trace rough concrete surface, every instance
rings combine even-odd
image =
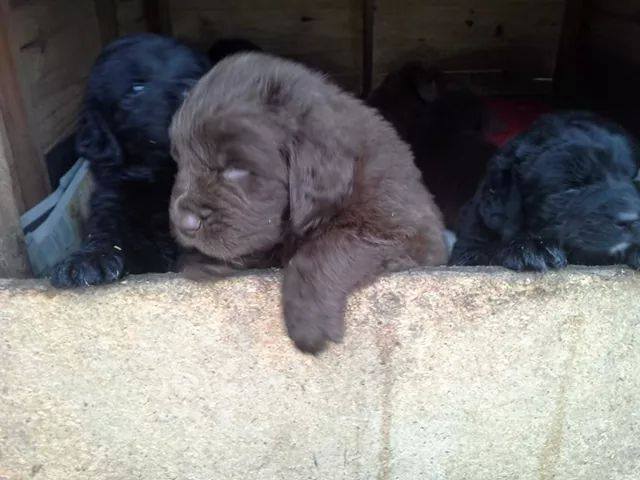
[[[38,281],[0,280],[0,479],[183,480],[311,479],[548,480],[640,480],[640,275],[624,268],[597,270],[573,269],[545,275],[517,274],[499,270],[433,270],[388,275],[353,297],[349,305],[347,339],[316,359],[296,352],[286,337],[280,317],[278,275],[269,273],[240,277],[209,284],[195,284],[172,276],[133,277],[117,285],[80,291],[55,291]]]

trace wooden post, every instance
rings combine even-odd
[[[2,110],[0,110],[0,278],[30,276],[30,270],[22,230],[19,222],[20,213],[23,209],[20,186],[13,172],[13,161],[12,152],[9,146],[7,131],[5,127],[5,120]]]
[[[172,35],[172,30],[170,14],[170,0],[144,0],[143,5],[144,15],[146,19],[149,30],[154,33],[169,35]]]
[[[363,60],[362,83],[362,97],[365,98],[369,95],[372,87],[373,69],[374,32],[376,0],[363,0]]]
[[[569,105],[574,107],[579,100],[579,76],[582,68],[583,40],[586,5],[584,0],[566,0],[562,30],[557,52],[554,76],[554,92],[559,106],[565,106]]]
[[[97,20],[99,25],[101,38],[103,46],[109,43],[119,36],[118,28],[117,11],[117,6],[115,0],[94,0]]]
[[[0,157],[3,157],[13,182],[13,193],[17,207],[21,213],[35,205],[50,192],[50,187],[42,153],[35,145],[28,123],[26,111],[9,40],[9,16],[10,10],[8,0],[0,0],[0,107],[4,133],[0,150]]]

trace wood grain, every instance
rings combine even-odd
[[[198,0],[173,0],[171,4],[171,16],[173,32],[177,37],[194,42],[205,48],[220,37],[245,37],[271,52],[298,60],[329,73],[337,82],[355,92],[359,92],[361,88],[362,54],[362,0],[220,0],[215,2]]]
[[[116,0],[118,26],[120,35],[130,34],[144,32],[149,30],[147,19],[145,16],[143,0]]]
[[[35,143],[29,123],[24,94],[25,89],[20,83],[12,46],[10,32],[11,21],[8,0],[0,0],[0,101],[2,128],[2,145],[0,145],[0,152],[13,185],[12,193],[16,207],[20,213],[33,206],[48,194],[50,190],[47,178],[42,155]]]
[[[25,104],[31,129],[40,152],[46,152],[60,139],[73,131],[84,92],[85,85],[90,69],[102,46],[102,39],[93,1],[57,0],[36,0],[27,2],[19,2],[9,13],[11,49],[15,59],[19,81],[25,96]]]
[[[535,76],[551,76],[555,66],[555,56],[561,29],[564,0],[486,0],[481,2],[470,0],[378,0],[376,19],[375,69],[374,74],[375,82],[379,82],[386,74],[408,60],[436,61],[449,69],[498,69]]]

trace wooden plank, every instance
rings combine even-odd
[[[143,0],[143,8],[144,16],[146,20],[148,29],[151,32],[160,34],[171,35],[172,29],[170,15],[170,6],[168,0]]]
[[[582,68],[584,42],[587,11],[584,0],[567,0],[565,8],[562,32],[559,45],[554,78],[554,92],[560,104],[565,106],[576,104],[578,93],[576,89]]]
[[[640,2],[637,0],[591,0],[591,5],[594,11],[599,11],[628,16],[632,20],[638,21],[640,18]]]
[[[597,110],[614,119],[618,120],[637,133],[640,129],[636,108],[640,101],[640,93],[637,87],[637,80],[640,76],[640,53],[636,47],[640,41],[640,2],[623,0],[585,0],[585,28],[581,40],[581,52],[579,73],[574,87],[577,91],[581,106]]]
[[[36,204],[48,194],[50,190],[42,154],[35,145],[31,132],[23,99],[22,89],[18,79],[17,71],[10,42],[9,21],[9,6],[7,0],[0,0],[0,107],[2,111],[3,131],[3,155],[15,189],[15,203],[20,213]]]
[[[373,75],[374,37],[376,0],[363,0],[363,62],[362,85],[362,96],[367,98],[372,88]]]
[[[362,51],[362,0],[220,0],[214,1],[192,0],[172,0],[171,5],[172,32],[179,38],[190,41],[204,48],[220,37],[245,37],[271,52],[298,60],[328,73],[341,85],[355,92],[361,91]]]
[[[17,2],[9,14],[9,29],[11,45],[26,106],[30,127],[40,151],[46,153],[58,140],[73,132],[84,93],[85,85],[91,67],[102,46],[102,39],[93,1],[57,0],[34,0],[26,2]]]
[[[616,59],[623,59],[630,64],[636,65],[640,65],[640,49],[635,47],[640,44],[640,22],[628,16],[622,16],[602,15],[599,11],[594,11],[589,21],[589,25],[587,42],[590,48],[597,51],[596,53],[605,56],[609,56]]]
[[[117,7],[115,0],[94,0],[95,4],[96,15],[98,22],[103,46],[104,45],[108,44],[118,36],[118,30]]]
[[[143,0],[116,0],[117,6],[117,15],[118,27],[120,35],[126,35],[148,31],[149,29],[145,15],[143,3]]]
[[[533,76],[552,76],[555,66],[555,56],[560,34],[563,10],[565,0],[488,0],[481,2],[474,0],[379,0],[376,22],[374,83],[378,83],[390,71],[411,60],[421,60],[427,62],[437,62],[447,69],[496,69]]]
[[[13,150],[10,145],[8,132],[6,128],[7,120],[0,109],[0,238],[0,278],[12,278],[29,276],[30,270],[26,252],[22,230],[19,223],[20,213],[23,209],[19,179],[15,175],[15,160],[13,156]]]

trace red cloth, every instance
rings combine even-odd
[[[539,116],[551,112],[552,108],[543,101],[532,99],[527,99],[495,97],[485,99],[487,109],[492,120],[486,136],[488,141],[500,147],[512,138],[527,129]]]

